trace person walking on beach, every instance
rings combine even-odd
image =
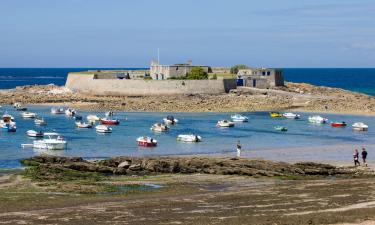
[[[365,165],[367,168],[367,161],[366,163],[367,154],[368,154],[365,148],[363,146],[361,154],[362,155],[363,165]]]
[[[237,146],[237,157],[240,158],[241,156],[241,149],[242,147],[239,140],[238,139]]]
[[[354,162],[355,166],[357,166],[357,164],[360,165],[359,158],[359,153],[357,149],[356,148],[353,154]]]

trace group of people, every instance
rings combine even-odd
[[[355,149],[354,154],[353,152],[354,165],[357,166],[357,165],[360,166],[359,157],[359,153],[358,149]],[[363,165],[367,167],[367,161],[366,163],[367,155],[368,154],[365,148],[363,147],[362,146],[362,150],[361,154],[363,163]]]

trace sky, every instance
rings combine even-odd
[[[63,67],[148,67],[151,60],[157,58],[157,49],[160,48],[160,64],[180,63],[192,59],[194,64],[214,66],[230,66],[236,64],[246,64],[250,66],[288,68],[306,68],[341,67],[346,68],[375,67],[375,0],[314,0],[309,1],[291,0],[152,0],[0,0],[0,68],[22,67],[26,68]]]

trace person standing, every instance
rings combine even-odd
[[[237,146],[237,157],[240,158],[241,156],[241,151],[242,147],[239,140],[238,139]]]
[[[355,166],[357,166],[357,164],[360,165],[359,158],[359,153],[357,149],[356,148],[353,154],[353,157]]]
[[[363,163],[367,168],[367,161],[366,163],[367,154],[368,154],[365,148],[363,146],[361,154],[362,156]]]

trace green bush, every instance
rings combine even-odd
[[[195,67],[193,68],[192,68],[191,72],[187,74],[186,78],[189,80],[201,80],[208,79],[208,74],[203,68],[199,67]]]
[[[240,69],[248,69],[250,68],[246,65],[240,64],[236,65],[235,65],[231,67],[230,72],[232,74],[237,74]]]

